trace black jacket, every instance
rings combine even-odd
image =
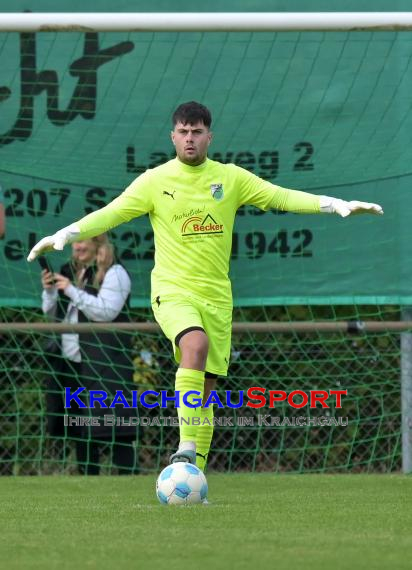
[[[79,334],[79,340],[82,360],[81,369],[82,379],[87,390],[104,390],[108,395],[108,404],[109,406],[117,391],[121,390],[127,401],[131,404],[131,391],[136,387],[133,383],[133,368],[131,338],[132,334],[121,332],[100,332]],[[120,403],[114,408],[109,409],[97,407],[90,409],[91,415],[100,417],[100,427],[92,427],[91,432],[93,437],[111,438],[115,435],[125,437],[136,434],[136,426],[119,426],[114,428],[104,425],[103,415],[113,414],[124,423],[131,423],[131,418],[137,417],[137,410],[125,408]],[[92,295],[98,295],[98,290],[92,286],[94,274],[93,268],[89,268],[85,274],[86,284],[83,290]],[[130,321],[129,297],[120,312],[112,322],[126,322]],[[83,312],[79,310],[78,315],[79,322],[90,322]]]

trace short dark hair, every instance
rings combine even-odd
[[[180,122],[184,125],[188,123],[192,125],[198,122],[202,122],[208,128],[210,128],[212,121],[211,113],[207,107],[199,103],[194,101],[190,101],[182,104],[177,107],[172,116],[173,126]]]

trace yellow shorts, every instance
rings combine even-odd
[[[232,309],[221,308],[200,299],[189,296],[182,292],[182,296],[168,295],[152,300],[152,307],[155,318],[165,335],[172,343],[175,359],[179,364],[181,357],[179,348],[175,342],[176,338],[183,331],[192,327],[199,327],[203,329],[208,337],[209,347],[206,365],[206,372],[223,376],[227,376],[231,350]]]

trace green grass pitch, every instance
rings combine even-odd
[[[209,474],[210,505],[186,507],[161,506],[154,495],[155,478],[151,476],[129,477],[4,477],[0,479],[1,546],[0,559],[7,569],[88,568],[92,569],[135,568],[166,570],[197,568],[210,570],[229,569],[299,569],[303,570],[344,569],[411,569],[412,561],[412,478],[400,475],[280,475],[254,474],[223,475]]]

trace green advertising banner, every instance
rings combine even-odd
[[[332,216],[302,216],[274,211],[264,213],[250,207],[239,210],[233,240],[231,274],[236,305],[323,303],[411,303],[412,268],[409,250],[411,144],[412,34],[399,32],[365,33],[358,32],[250,33],[0,33],[0,184],[4,191],[8,230],[0,246],[0,305],[39,306],[40,268],[25,261],[28,250],[37,240],[112,200],[138,175],[174,156],[170,141],[171,115],[176,105],[189,100],[200,100],[212,110],[214,139],[209,156],[216,160],[238,164],[275,184],[322,194],[383,204],[385,217],[360,216],[350,220]],[[147,216],[115,229],[112,234],[120,259],[132,274],[134,306],[146,306],[149,302],[150,271],[153,265],[153,235]],[[55,11],[54,1],[23,2],[4,2],[3,11]],[[88,11],[92,7],[78,2],[60,3],[59,11]],[[276,10],[271,2],[245,2],[244,10]],[[48,256],[56,271],[71,252]],[[209,10],[234,10],[235,4],[210,2]],[[117,11],[132,11],[131,2],[118,2]],[[330,9],[330,3],[314,2],[312,10]],[[190,3],[182,1],[174,11],[192,10]],[[162,1],[148,11],[171,10]],[[99,11],[114,10],[108,2],[99,3]],[[288,10],[302,10],[298,1],[288,4]]]

